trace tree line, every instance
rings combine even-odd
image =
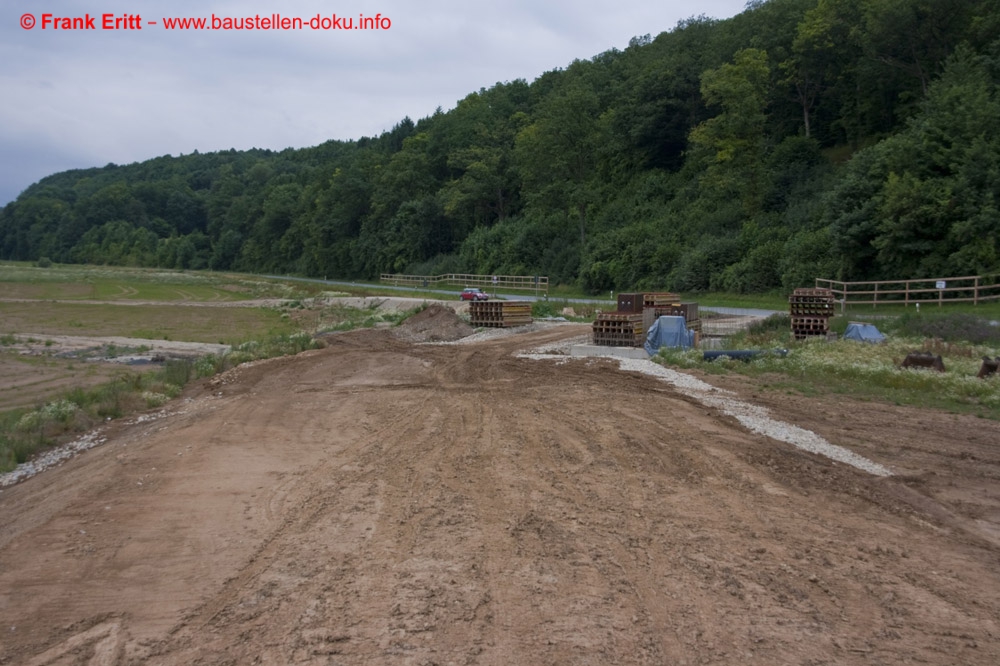
[[[0,258],[8,259],[277,273],[367,279],[383,272],[545,274],[557,283],[578,284],[591,291],[653,288],[755,292],[811,285],[814,277],[845,279],[911,278],[1000,272],[1000,8],[995,0],[768,0],[752,2],[733,19],[690,18],[654,38],[649,36],[526,81],[503,82],[467,95],[453,109],[414,122],[407,117],[382,135],[281,151],[253,150],[157,157],[141,163],[63,172],[43,178],[0,211]]]

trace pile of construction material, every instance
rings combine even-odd
[[[832,291],[828,289],[812,288],[800,288],[795,290],[789,298],[792,333],[796,340],[801,340],[808,337],[819,336],[826,337],[829,332],[829,321],[834,315],[835,301]]]
[[[491,300],[489,301],[470,301],[470,324],[474,327],[504,328],[532,324],[531,303],[526,301],[511,301]]]
[[[645,340],[645,330],[642,313],[616,312],[612,313],[599,313],[593,324],[593,344],[601,346],[628,347],[641,347]]]
[[[632,347],[642,347],[645,342],[645,336],[654,321],[661,316],[684,316],[688,329],[701,330],[697,303],[682,302],[678,295],[665,292],[656,293],[622,293],[617,296],[617,312],[598,314],[593,325],[593,344],[601,346]]]
[[[681,302],[679,297],[675,294],[669,293],[650,293],[643,295],[643,311],[649,325],[659,317],[664,316],[680,316],[684,317],[687,329],[700,332],[702,327],[698,309],[698,304],[694,302]]]

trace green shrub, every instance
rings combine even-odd
[[[149,391],[145,391],[140,395],[145,402],[147,407],[152,408],[159,407],[166,403],[169,399],[168,395],[161,393]]]
[[[201,378],[213,376],[223,368],[224,364],[224,356],[204,356],[197,359],[194,364],[194,373],[197,378]]]

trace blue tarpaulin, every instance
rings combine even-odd
[[[856,340],[861,341],[875,343],[881,342],[885,340],[885,336],[872,324],[852,322],[848,324],[844,335],[844,339]]]
[[[686,322],[683,316],[661,316],[655,320],[647,333],[645,348],[648,354],[654,355],[660,347],[689,348],[693,346],[695,337],[694,331],[689,331],[686,327]]]

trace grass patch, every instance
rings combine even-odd
[[[75,265],[54,265],[44,268],[24,262],[0,262],[0,282],[7,297],[53,300],[140,300],[166,302],[191,301],[228,301],[261,298],[296,298],[305,297],[327,287],[235,273],[218,273],[210,271],[175,271],[163,269]]]
[[[592,321],[598,311],[610,311],[616,306],[592,303],[571,302],[567,300],[554,300],[550,299],[532,302],[532,314],[533,318],[563,317],[571,321]],[[572,314],[562,314],[571,310]]]
[[[273,334],[288,334],[297,330],[293,324],[282,320],[278,311],[268,308],[246,308],[180,307],[172,305],[128,305],[56,303],[47,301],[27,303],[0,302],[0,316],[10,330],[35,331],[49,335],[106,336],[123,336],[148,339],[162,339],[217,343],[221,339],[230,344]]]
[[[945,316],[960,313],[971,315],[982,318],[996,320],[1000,319],[1000,301],[991,301],[974,305],[970,303],[950,303],[946,301],[940,306],[933,304],[923,304],[919,309],[912,304],[908,306],[900,304],[879,304],[876,308],[869,305],[856,305],[846,304],[843,313],[840,303],[836,307],[838,312],[857,320],[883,320],[907,316],[914,317],[930,317]]]
[[[930,330],[947,336],[929,336],[913,330],[912,322],[884,321],[883,332],[895,330],[884,343],[876,345],[844,340],[828,343],[821,341],[796,341],[791,338],[787,315],[770,318],[725,341],[726,349],[788,349],[787,357],[761,356],[747,362],[731,360],[703,361],[701,351],[663,349],[655,359],[662,363],[683,368],[696,368],[714,374],[735,373],[760,378],[763,382],[807,395],[833,392],[871,400],[933,408],[959,413],[971,413],[1000,421],[1000,377],[977,379],[982,356],[997,356],[1000,339],[990,337],[987,344],[967,338],[981,335],[983,321],[969,322],[952,316]],[[911,351],[928,351],[941,354],[947,371],[943,373],[920,369],[902,369],[899,364]],[[837,317],[831,327],[845,327],[848,320]]]
[[[379,311],[380,302],[376,299],[372,299],[367,308],[356,308],[336,304],[317,308],[315,315],[316,319],[316,325],[315,329],[317,333],[342,332],[362,328],[371,328],[379,326],[393,326],[397,325],[410,316],[426,308],[426,304],[407,310],[394,312],[388,311]]]
[[[963,342],[1000,347],[1000,321],[994,320],[963,312],[949,312],[949,313],[917,315],[913,313],[907,313],[891,322],[888,328],[898,334],[913,337],[926,337],[939,339],[946,342]]]
[[[695,294],[684,296],[682,300],[698,302],[700,306],[760,309],[786,311],[789,307],[788,295],[775,292],[766,294],[743,294],[717,293]]]

